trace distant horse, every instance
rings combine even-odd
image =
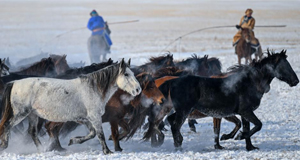
[[[237,54],[238,58],[238,64],[241,65],[241,59],[244,58],[245,58],[245,64],[248,64],[248,60],[250,62],[252,61],[251,56],[253,53],[253,49],[251,47],[251,30],[247,28],[241,28],[241,35],[242,35],[240,39],[235,48],[235,53]],[[261,48],[262,47],[259,47],[255,54],[255,59],[258,60],[258,56],[261,60],[263,54]]]
[[[85,124],[90,130],[90,135],[96,133],[101,143],[104,155],[105,154],[113,153],[108,149],[103,132],[101,117],[104,113],[105,109],[105,105],[118,88],[124,90],[134,96],[138,95],[141,91],[141,88],[129,67],[124,61],[124,58],[120,63],[113,65],[92,73],[70,80],[65,80],[46,78],[29,78],[16,81],[7,84],[3,99],[4,113],[0,125],[0,130],[1,148],[4,149],[8,147],[8,140],[11,128],[28,116],[29,120],[30,131],[33,140],[38,149],[40,150],[41,144],[37,136],[36,131],[38,116],[47,120],[59,122],[74,121],[79,121]]]
[[[64,74],[56,76],[55,78],[62,79],[71,79],[76,78],[82,74],[87,74],[96,71],[100,69],[102,69],[110,65],[111,65],[115,64],[111,58],[108,58],[110,59],[106,62],[96,63],[91,64],[91,65],[79,68],[71,68],[65,71]]]
[[[147,72],[151,74],[155,73],[158,70],[162,68],[171,66],[175,66],[173,60],[173,55],[169,53],[170,54],[164,55],[166,56],[153,57],[149,58],[150,62],[147,63],[137,67],[133,68],[131,68],[135,74],[138,74],[143,72]]]
[[[99,63],[105,61],[106,61],[106,54],[109,53],[110,53],[108,45],[105,38],[105,34],[101,35],[93,35],[89,38],[87,43],[88,47],[88,50],[91,64],[92,63]],[[109,36],[111,32],[111,31],[109,28],[109,27],[106,22],[105,25],[105,31]],[[100,58],[101,56],[102,54],[102,59]]]
[[[60,55],[50,54],[50,59],[51,57],[53,61],[56,69],[57,75],[61,75],[62,74],[66,71],[70,69],[70,68],[66,60],[66,56],[68,55],[62,55],[62,56]]]
[[[287,83],[291,86],[296,86],[299,82],[299,80],[286,58],[286,51],[281,51],[281,53],[268,53],[268,57],[264,58],[259,62],[254,62],[249,66],[242,66],[233,68],[235,73],[225,78],[208,78],[193,76],[191,75],[176,79],[169,80],[160,86],[159,88],[166,97],[171,97],[171,101],[176,111],[175,113],[168,117],[176,149],[181,149],[183,138],[180,132],[180,128],[191,111],[195,109],[208,116],[219,118],[226,117],[238,114],[242,117],[243,131],[235,138],[239,140],[245,139],[246,143],[246,149],[248,150],[259,149],[251,144],[251,136],[261,129],[262,125],[261,121],[256,116],[253,111],[259,107],[263,94],[269,91],[271,82],[275,77]],[[250,122],[255,126],[250,131]]]
[[[133,97],[123,91],[119,89],[111,98],[106,105],[104,114],[102,117],[102,123],[109,122],[111,126],[112,138],[114,141],[115,151],[122,151],[122,148],[120,147],[119,140],[125,137],[133,128],[123,119],[126,114],[131,112],[135,112],[138,114],[134,118],[141,119],[136,117],[141,115],[143,110],[149,108],[152,104],[156,106],[161,104],[164,100],[163,101],[164,97],[155,85],[154,81],[151,75],[146,73],[142,73],[136,76],[136,77],[140,84],[142,89],[142,93],[135,97]],[[64,134],[69,133],[70,131],[75,129],[78,125],[73,123],[67,122],[65,124],[52,122],[46,124],[46,127],[52,142],[50,146],[49,150],[65,150],[61,146],[59,142],[58,135],[59,133]],[[69,145],[78,143],[82,143],[90,139],[96,135],[92,135],[88,137],[83,137],[79,140],[71,139]],[[119,135],[118,125],[122,127],[123,133]],[[152,132],[150,129],[148,132]]]
[[[9,74],[9,68],[6,64],[6,59],[5,58],[3,59],[0,58],[0,77],[4,76]]]
[[[52,58],[48,57],[50,58],[44,58],[30,66],[31,67],[22,68],[20,71],[12,72],[11,73],[22,75],[34,75],[38,76],[53,77],[57,75],[57,74],[54,62],[53,62]]]

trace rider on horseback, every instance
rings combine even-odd
[[[245,11],[245,15],[241,18],[239,25],[236,25],[236,28],[239,29],[239,30],[233,38],[233,46],[236,47],[236,45],[239,41],[242,35],[241,33],[242,33],[240,29],[243,28],[247,28],[251,30],[251,46],[253,50],[252,53],[255,52],[257,52],[259,48],[261,51],[261,47],[259,42],[257,38],[255,38],[253,30],[255,25],[255,20],[252,16],[253,11],[252,9],[248,9]]]
[[[104,22],[103,18],[100,16],[98,14],[96,10],[94,10],[90,13],[91,17],[88,22],[87,27],[88,29],[92,31],[92,33],[91,37],[98,36],[104,36],[104,37],[106,44],[106,53],[110,53],[110,48],[112,44],[112,43],[109,33],[110,35],[110,31],[111,32],[108,27],[107,22]],[[91,57],[91,59],[92,63],[96,62],[97,63],[97,61],[96,61]],[[103,55],[103,60],[107,59],[105,58],[106,54]]]

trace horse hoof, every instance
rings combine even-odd
[[[229,135],[225,134],[222,135],[220,140],[222,141],[223,140],[227,140],[231,138]]]
[[[182,152],[183,151],[182,147],[175,147],[175,151],[178,152],[176,151]]]
[[[103,150],[103,152],[105,155],[112,154],[114,153],[112,152],[108,149],[107,150]]]
[[[118,152],[122,152],[123,149],[121,148],[115,148],[115,151]]]
[[[68,144],[68,146],[73,145],[74,144],[74,140],[72,139],[71,138]]]
[[[215,150],[216,149],[220,149],[220,150],[224,149],[224,147],[220,145],[214,145]]]
[[[246,147],[247,151],[258,150],[259,150],[259,148],[252,145],[251,146],[247,147],[249,146]]]
[[[113,140],[111,134],[108,139],[109,140]]]
[[[197,133],[196,130],[196,128],[190,128],[190,129],[192,132]]]

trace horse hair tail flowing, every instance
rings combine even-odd
[[[2,101],[2,115],[3,115],[1,120],[0,127],[0,136],[2,136],[4,132],[4,128],[6,123],[8,123],[8,122],[13,116],[13,109],[12,109],[10,100],[11,96],[11,92],[13,85],[13,83],[8,83],[5,88]]]

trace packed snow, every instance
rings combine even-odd
[[[269,48],[279,52],[283,49],[287,50],[288,60],[296,73],[300,78],[300,20],[299,1],[222,1],[191,0],[179,1],[163,0],[165,1],[153,0],[144,1],[136,0],[123,1],[111,0],[88,0],[84,1],[78,0],[71,1],[65,0],[45,1],[1,0],[0,5],[0,58],[8,57],[15,66],[17,61],[42,53],[67,54],[67,60],[70,64],[84,61],[86,66],[90,64],[87,52],[87,40],[91,33],[85,27],[89,18],[89,11],[96,9],[109,23],[134,20],[139,20],[139,22],[109,25],[112,33],[113,46],[109,55],[113,60],[118,61],[122,58],[131,59],[132,65],[140,65],[148,61],[151,56],[157,56],[165,54],[164,48],[177,38],[187,33],[203,28],[217,26],[236,25],[248,7],[254,10],[253,16],[256,20],[256,25],[288,25],[283,28],[255,28],[255,35],[261,41],[263,51]],[[144,130],[140,131],[132,139],[120,142],[123,152],[115,152],[110,155],[104,155],[97,137],[85,143],[78,145],[67,146],[69,138],[87,134],[87,129],[82,126],[61,140],[62,146],[66,148],[67,152],[48,152],[44,151],[39,153],[30,138],[19,137],[12,133],[9,143],[9,147],[5,150],[0,152],[0,159],[152,159],[287,159],[299,159],[300,155],[300,112],[299,85],[291,88],[288,84],[275,79],[271,84],[271,91],[263,96],[260,107],[254,112],[263,124],[262,129],[252,136],[252,143],[261,149],[248,152],[245,148],[245,141],[227,140],[220,143],[226,148],[222,150],[214,150],[214,138],[212,118],[197,119],[197,133],[191,133],[186,122],[181,129],[183,136],[183,151],[175,151],[170,130],[165,132],[165,141],[160,148],[152,148],[149,142],[141,141]],[[232,46],[232,39],[237,30],[233,27],[200,31],[184,37],[180,40],[173,43],[166,49],[174,55],[175,61],[190,57],[194,53],[200,56],[218,57],[223,65],[222,71],[233,65],[237,64],[237,57]],[[234,128],[233,124],[223,120],[221,126],[221,134],[228,133]],[[109,148],[114,151],[113,142],[108,140],[110,133],[110,124],[104,124],[105,134]],[[46,151],[49,141],[48,136],[40,137]]]

